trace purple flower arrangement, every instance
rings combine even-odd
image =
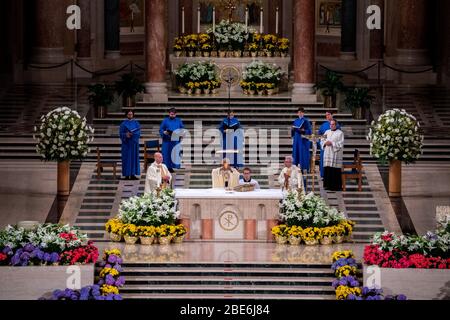
[[[332,267],[331,267],[334,272],[341,267],[346,266],[354,267],[356,268],[358,267],[355,259],[353,258],[340,258],[332,264]]]
[[[2,252],[10,257],[9,262],[10,265],[15,266],[42,265],[51,264],[57,263],[60,259],[59,253],[55,252],[45,252],[40,248],[29,243],[20,248],[15,251],[7,246],[3,248]]]
[[[119,287],[123,286],[125,282],[125,278],[119,274],[122,272],[122,260],[120,251],[116,249],[111,250],[105,250],[103,260],[98,265],[103,268],[100,272],[100,276],[96,284],[90,286],[86,286],[78,290],[67,289],[63,290],[55,290],[52,294],[51,300],[122,300],[122,297],[119,293]]]
[[[335,289],[339,286],[345,286],[355,288],[355,287],[359,287],[359,282],[356,277],[349,275],[351,276],[345,276],[338,279],[335,279],[332,283],[333,288]]]

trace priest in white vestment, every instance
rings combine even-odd
[[[287,191],[290,190],[294,191],[295,190],[300,189],[302,194],[304,194],[304,189],[303,176],[300,169],[296,166],[293,165],[293,158],[290,156],[286,156],[284,162],[285,167],[282,170],[278,177],[278,181],[282,188],[282,189]]]
[[[239,185],[239,179],[240,175],[239,171],[234,168],[230,166],[230,161],[227,157],[222,160],[222,166],[219,168],[213,169],[211,174],[212,178],[212,182],[213,188],[219,188],[232,189]]]
[[[167,167],[163,162],[163,157],[161,153],[158,152],[154,154],[155,161],[148,167],[146,176],[145,185],[145,193],[150,193],[155,190],[159,187],[159,188],[163,189],[170,186],[172,178],[172,176]]]
[[[342,191],[342,165],[344,142],[344,136],[343,132],[339,129],[337,129],[337,121],[333,119],[330,122],[330,129],[325,132],[324,136],[321,140],[321,145],[324,151],[324,158],[323,162],[324,170],[324,189],[332,191]]]

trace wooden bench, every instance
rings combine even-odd
[[[113,171],[114,181],[116,178],[116,172],[117,162],[113,160],[103,160],[102,161],[99,147],[96,148],[97,156],[97,166],[96,164],[97,170],[97,179],[100,179],[101,177],[101,172],[103,172],[103,168],[110,167],[112,167]]]
[[[353,162],[351,163],[344,162],[343,164],[342,171],[342,187],[343,191],[346,191],[346,183],[347,179],[354,179],[358,180],[358,191],[362,191],[362,174],[363,168],[359,150],[355,148]]]
[[[154,161],[154,155],[156,152],[160,152],[160,147],[159,140],[148,140],[144,142],[144,171],[147,172],[148,165],[149,163],[149,159],[153,159]]]

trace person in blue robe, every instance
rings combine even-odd
[[[182,120],[176,116],[176,109],[172,107],[169,111],[169,116],[163,119],[162,123],[161,123],[159,132],[162,139],[162,145],[163,163],[166,165],[170,172],[174,172],[173,169],[179,169],[181,165],[181,149],[178,145],[180,142],[181,131],[184,127]]]
[[[292,124],[291,135],[293,139],[293,143],[292,154],[294,160],[293,162],[295,166],[300,165],[301,171],[309,171],[310,165],[310,141],[302,135],[311,135],[312,133],[311,124],[309,119],[304,116],[304,109],[299,107],[298,112],[298,118],[294,120]]]
[[[324,135],[326,131],[330,129],[330,123],[332,119],[333,121],[333,115],[331,111],[327,111],[325,117],[326,115],[326,120],[319,128],[318,133],[319,137]],[[319,141],[318,143],[318,147],[320,151],[320,161],[319,165],[320,169],[320,176],[323,177],[324,175],[324,168],[323,163],[324,151],[322,147],[321,149],[321,145]],[[341,128],[340,124],[337,124],[337,129],[341,129]]]
[[[122,143],[121,146],[122,172],[122,176],[127,180],[139,180],[135,175],[140,175],[140,163],[139,142],[141,131],[140,125],[138,121],[134,119],[134,111],[129,109],[126,113],[127,119],[122,122],[120,126],[119,135]]]
[[[237,150],[239,153],[233,153],[227,154],[223,153],[223,158],[229,158],[232,166],[236,168],[243,167],[243,141],[244,137],[240,122],[235,116],[233,111],[229,111],[225,117],[220,124],[219,129],[221,133],[222,137],[222,150]]]

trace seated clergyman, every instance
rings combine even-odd
[[[239,180],[239,185],[253,185],[255,190],[260,188],[258,181],[252,179],[251,174],[251,169],[247,167],[243,169],[243,178]]]
[[[227,157],[222,160],[222,167],[218,168],[212,170],[212,182],[213,188],[222,188],[231,189],[239,185],[239,178],[240,174],[239,171],[234,168],[230,166],[230,161]]]
[[[284,162],[285,167],[282,170],[279,176],[278,181],[281,186],[283,190],[293,190],[300,189],[304,194],[303,178],[302,174],[299,168],[293,165],[293,158],[290,156],[286,156]]]
[[[163,189],[170,186],[171,180],[172,180],[172,176],[167,167],[163,162],[163,157],[161,153],[158,152],[154,154],[155,161],[148,167],[146,176],[145,185],[145,193],[149,193],[159,188]]]

